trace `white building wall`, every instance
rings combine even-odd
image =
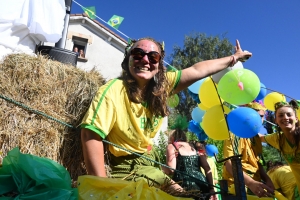
[[[69,27],[69,31],[80,33],[86,35],[91,36],[92,40],[92,44],[87,44],[85,53],[85,57],[88,61],[86,62],[77,61],[77,67],[88,71],[94,68],[101,73],[106,80],[108,80],[120,76],[122,70],[121,63],[124,57],[124,52],[116,48],[112,42],[107,40],[103,35],[102,38],[100,33],[96,33],[91,27],[84,26],[80,24],[74,24],[70,23]],[[72,50],[74,44],[72,39],[67,39],[66,44],[66,49]],[[125,45],[124,43],[123,49],[125,49]]]

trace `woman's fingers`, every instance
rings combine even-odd
[[[239,50],[243,51],[242,50],[240,46],[239,40],[236,40],[236,51]]]

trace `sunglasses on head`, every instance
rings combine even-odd
[[[133,59],[137,60],[141,60],[145,55],[147,55],[150,63],[155,64],[159,62],[161,57],[159,53],[155,51],[153,51],[146,53],[143,49],[139,48],[135,48],[131,50],[131,56],[133,56]]]

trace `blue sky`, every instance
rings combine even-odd
[[[164,41],[166,46],[166,55],[168,56],[172,53],[174,45],[183,46],[184,36],[196,32],[204,33],[208,36],[221,36],[226,33],[226,37],[234,44],[236,39],[240,41],[242,48],[253,53],[253,57],[244,64],[244,68],[251,70],[259,77],[261,82],[268,88],[282,93],[293,98],[300,100],[299,82],[300,84],[300,65],[300,0],[253,0],[249,1],[243,0],[184,0],[154,0],[150,1],[124,0],[105,1],[87,0],[75,0],[84,7],[96,6],[96,15],[107,22],[113,15],[118,15],[124,17],[124,21],[119,28],[120,31],[131,38],[137,39],[143,37],[150,36],[160,41]],[[72,4],[71,13],[83,13],[83,9],[74,2]],[[99,18],[99,22],[103,23]],[[167,57],[165,61],[169,61]]]

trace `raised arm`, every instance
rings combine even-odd
[[[105,168],[104,155],[104,148],[102,140],[100,136],[94,132],[88,129],[83,128],[81,131],[82,148],[83,150],[84,159],[87,171],[89,175],[93,175],[103,177],[107,177]]]
[[[236,40],[236,48],[235,46],[236,51],[233,55],[221,58],[199,62],[190,67],[183,70],[182,69],[182,73],[180,81],[175,91],[176,92],[178,92],[186,88],[195,82],[201,79],[216,73],[228,67],[233,65],[238,61],[244,61],[253,55],[249,52],[243,52],[241,48],[238,40]]]

